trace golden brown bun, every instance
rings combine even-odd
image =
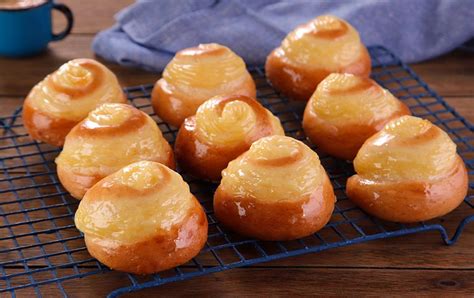
[[[349,178],[346,191],[349,198],[367,212],[385,220],[409,223],[428,220],[448,213],[457,207],[467,195],[468,179],[466,168],[462,160],[456,152],[456,146],[445,132],[428,121],[410,116],[404,116],[390,122],[379,132],[374,135],[365,142],[354,161],[355,170],[357,174]]]
[[[273,50],[267,58],[265,68],[267,77],[275,88],[287,96],[295,100],[306,101],[310,98],[319,83],[328,75],[332,73],[348,73],[368,77],[371,70],[371,61],[367,50],[360,40],[358,32],[349,24],[343,20],[333,16],[324,15],[316,18],[290,32],[282,42],[281,46]]]
[[[81,199],[87,190],[103,178],[125,166],[141,160],[147,160],[159,162],[174,169],[175,165],[172,149],[163,136],[154,120],[146,114],[129,105],[123,104],[103,104],[93,111],[68,134],[62,151],[56,160],[58,176],[63,186],[77,199]]]
[[[25,127],[32,138],[56,146],[62,146],[66,136],[73,127],[87,116],[89,112],[102,103],[125,103],[126,99],[116,77],[110,70],[100,63],[91,59],[74,59],[61,66],[60,68],[33,87],[26,99],[23,106],[23,119]]]
[[[180,50],[166,67],[163,73],[163,77],[157,81],[152,92],[152,105],[158,116],[166,122],[176,127],[180,126],[187,117],[194,115],[199,106],[205,101],[214,96],[220,95],[225,96],[235,94],[244,95],[255,98],[257,93],[254,81],[248,72],[244,61],[227,47],[213,43],[211,44],[202,44],[196,47]]]
[[[319,85],[307,104],[303,119],[303,128],[307,137],[320,149],[327,153],[336,157],[348,160],[354,159],[358,151],[366,139],[383,128],[386,123],[403,115],[410,115],[409,109],[389,92],[370,79],[349,74],[343,74],[333,73],[324,79]]]
[[[112,269],[138,274],[149,274],[169,269],[185,263],[197,255],[204,245],[207,239],[208,223],[203,209],[179,174],[156,162],[142,161],[130,165],[101,180],[88,191],[79,205],[75,218],[75,224],[84,234],[86,245],[90,254]]]
[[[254,142],[248,151],[229,163],[228,167],[222,172],[223,177],[214,197],[214,207],[215,215],[221,223],[240,234],[264,240],[290,240],[307,236],[320,230],[330,219],[335,203],[335,198],[332,186],[324,169],[321,165],[317,154],[300,141],[284,136],[269,136]]]
[[[211,99],[202,104],[197,111],[196,115],[187,118],[179,130],[175,145],[175,152],[178,163],[182,169],[199,178],[214,180],[219,180],[221,176],[221,171],[226,168],[229,162],[248,150],[253,142],[263,137],[276,134],[285,135],[278,118],[274,116],[257,101],[249,97],[240,95],[232,96],[218,96]]]

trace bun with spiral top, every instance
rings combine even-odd
[[[389,92],[370,79],[349,74],[340,74],[334,73],[325,78],[319,85],[307,104],[303,119],[303,126],[305,133],[311,141],[324,151],[339,158],[350,160],[354,159],[359,149],[368,138],[383,128],[385,124],[391,120],[410,113],[409,109]]]
[[[228,48],[218,44],[212,43],[210,44],[201,44],[196,47],[189,48],[179,51],[166,67],[163,73],[163,77],[157,81],[152,92],[152,105],[158,116],[169,124],[179,127],[187,117],[194,115],[199,106],[205,101],[214,96],[220,95],[224,96],[234,94],[246,95],[255,98],[257,93],[254,81],[248,72],[245,63],[241,58]]]
[[[319,83],[328,75],[335,72],[342,73],[351,73],[356,75],[368,77],[370,73],[371,63],[367,50],[360,40],[358,32],[347,22],[334,16],[324,15],[316,18],[305,24],[298,27],[287,35],[280,46],[271,52],[267,59],[265,67],[267,77],[275,88],[291,98],[296,100],[307,101],[311,96]]]
[[[32,138],[56,146],[62,146],[66,136],[73,127],[87,116],[89,112],[102,103],[125,103],[126,99],[116,77],[110,70],[100,63],[91,59],[74,59],[61,66],[60,68],[33,87],[26,99],[23,106],[23,119],[25,127]]]
[[[316,153],[300,141],[284,136],[268,136],[253,143],[248,151],[229,163],[228,167],[222,172],[223,177],[214,197],[214,211],[218,220],[231,229],[241,234],[264,240],[290,240],[307,236],[319,230],[329,221],[335,204],[335,197],[331,183]]]
[[[401,222],[412,222],[423,221],[447,214],[458,206],[466,196],[468,185],[468,177],[464,163],[456,151],[456,146],[445,132],[428,121],[410,116],[404,116],[390,122],[380,131],[367,140],[359,151],[354,161],[355,170],[357,174],[349,178],[347,182],[347,194],[349,198],[367,212],[385,220]]]
[[[86,191],[101,179],[129,164],[143,160],[155,161],[163,164],[171,168],[175,167],[173,153],[170,146],[163,136],[154,120],[146,114],[129,105],[123,104],[104,104],[93,111],[68,134],[62,151],[56,160],[58,176],[64,187],[77,199],[81,199]]]
[[[141,161],[127,166],[103,179],[87,191],[77,210],[75,217],[76,227],[83,232],[87,248],[91,255],[112,269],[138,274],[149,274],[165,270],[185,263],[197,255],[206,242],[208,226],[206,216],[200,204],[190,192],[189,187],[183,180],[180,175],[159,163],[147,161]]]
[[[274,116],[257,101],[249,97],[241,95],[234,96],[217,96],[203,103],[198,109],[196,115],[187,118],[179,130],[175,145],[176,158],[181,168],[195,176],[203,179],[220,180],[221,172],[229,162],[248,150],[253,142],[263,137],[271,135],[285,135],[279,120]]]

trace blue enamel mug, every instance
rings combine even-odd
[[[3,7],[0,0],[0,56],[13,57],[22,57],[36,54],[46,49],[49,42],[63,40],[70,32],[73,25],[73,15],[70,9],[66,5],[55,3],[51,0],[39,1],[31,1],[35,5],[27,6],[22,6],[18,5],[9,7],[5,5]],[[57,10],[66,16],[67,26],[63,31],[57,34],[52,32],[52,9]],[[21,1],[16,2],[21,4]]]

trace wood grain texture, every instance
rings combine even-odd
[[[147,289],[134,293],[125,295],[122,297],[185,297],[189,296],[198,297],[212,296],[217,297],[243,297],[247,296],[270,297],[316,296],[321,297],[348,296],[368,296],[378,297],[406,295],[411,296],[441,296],[445,297],[462,296],[472,296],[472,290],[474,283],[472,270],[431,270],[417,269],[413,270],[335,268],[306,268],[289,267],[285,268],[240,268],[175,283],[166,284],[156,288]],[[111,273],[115,276],[110,279],[105,279],[98,275],[82,278],[80,282],[68,281],[63,282],[64,289],[69,292],[77,293],[71,297],[105,297],[111,290],[130,283],[124,275],[117,273]],[[45,297],[55,297],[61,294],[55,285],[41,287],[41,294]],[[18,291],[18,297],[27,297],[36,294],[31,287]],[[38,274],[34,277],[40,280],[48,277],[43,274]],[[66,274],[63,270],[59,270],[59,275]]]
[[[451,96],[474,96],[474,84],[472,84],[474,72],[474,54],[460,50],[456,50],[435,59],[412,65],[411,66],[415,71],[430,87],[441,95],[446,97]]]
[[[445,246],[436,231],[390,239],[386,239],[260,264],[251,268],[242,268],[150,289],[127,295],[127,297],[174,296],[294,296],[298,295],[343,296],[365,295],[382,296],[388,295],[459,296],[473,296],[474,252],[472,248],[474,241],[474,225],[467,227],[457,245]],[[95,57],[90,48],[94,34],[112,25],[114,14],[134,0],[110,0],[98,2],[94,0],[59,0],[73,9],[76,21],[72,34],[63,41],[50,44],[49,50],[39,56],[18,60],[0,59],[0,116],[11,114],[34,84],[68,60],[81,57]],[[474,124],[474,55],[467,52],[455,51],[441,57],[412,66],[422,79],[462,115]],[[111,272],[105,276],[99,275],[63,282],[64,289],[73,297],[103,297],[114,289],[129,285],[128,279],[121,273]],[[71,219],[66,217],[74,208],[62,207],[36,210],[41,202],[33,200],[25,203],[21,206],[17,203],[3,205],[4,211],[13,212],[21,207],[35,209],[27,214],[30,220],[37,220],[49,215],[55,216],[54,225],[65,228],[71,225]],[[115,65],[98,58],[115,72],[123,86],[153,83],[159,78],[159,74]],[[61,243],[21,249],[25,258],[65,250]],[[452,230],[460,219],[471,211],[464,206],[451,213],[442,223]],[[41,234],[22,237],[18,242],[19,245],[28,245],[37,241],[48,242],[57,238],[59,234]],[[18,179],[15,183],[19,188],[37,183],[51,184],[52,175],[44,175],[29,179]],[[56,284],[41,286],[41,294],[46,297],[61,295]],[[16,260],[20,257],[18,250],[0,254],[0,262]],[[60,230],[61,237],[77,237],[79,232],[73,227]],[[33,227],[38,230],[54,228],[52,221],[34,222]],[[8,216],[9,222],[21,222],[27,219],[25,214],[20,212]],[[63,263],[68,260],[64,253],[48,259],[53,265]],[[27,189],[16,192],[23,197],[32,197],[41,194],[34,189]],[[84,244],[82,239],[72,239],[66,242],[69,248],[81,248]],[[22,272],[21,266],[14,264],[6,267],[7,275]],[[62,17],[55,13],[55,30],[59,31],[65,25]],[[63,202],[60,196],[53,196],[43,202],[49,206]],[[14,232],[28,233],[32,228],[28,225],[19,225],[12,228]],[[18,298],[36,294],[31,287],[17,292]],[[41,258],[27,263],[32,266],[47,266],[47,259]],[[86,260],[90,256],[83,250],[74,254],[75,260]],[[51,273],[37,273],[32,277],[39,281],[51,278]],[[15,243],[10,240],[0,242],[0,250],[14,247]],[[15,199],[15,195],[11,193],[0,193],[2,202]],[[0,173],[0,190],[12,187]],[[58,269],[58,276],[72,275],[72,269]],[[0,157],[17,153],[15,149],[0,151]],[[42,162],[40,155],[28,158],[27,163]],[[13,284],[25,283],[25,276],[13,278]],[[212,258],[203,255],[203,262],[212,266]],[[8,229],[0,229],[0,237],[8,236]],[[43,173],[49,169],[39,165],[36,170]],[[20,168],[14,175],[21,177],[25,171]],[[55,186],[45,186],[49,191],[58,192]],[[20,160],[9,160],[9,164],[21,164]],[[0,280],[0,289],[7,285],[4,280]],[[81,268],[82,272],[88,271],[87,263]],[[21,142],[29,142],[26,136]],[[20,149],[25,152],[31,148]],[[7,145],[0,142],[0,147]],[[147,276],[139,279],[145,281]]]
[[[75,19],[74,28],[73,26],[72,34],[94,34],[111,26],[115,23],[114,15],[123,8],[135,2],[134,0],[110,0],[106,1],[86,0],[61,0],[57,3],[62,3],[68,6],[73,12]],[[56,33],[65,27],[65,20],[60,13],[53,11],[53,22]]]

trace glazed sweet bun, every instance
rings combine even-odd
[[[158,116],[166,122],[176,127],[180,126],[187,117],[194,115],[199,106],[205,101],[216,95],[223,95],[240,94],[255,98],[257,93],[254,81],[248,72],[245,63],[241,58],[228,48],[218,44],[212,43],[210,44],[201,44],[196,47],[189,48],[179,51],[166,67],[160,80],[156,83],[152,92],[152,105]]]
[[[265,68],[267,77],[275,88],[292,99],[296,100],[307,101],[311,96],[319,83],[328,75],[335,72],[344,73],[351,73],[356,75],[368,77],[371,69],[371,61],[367,50],[360,40],[358,32],[347,22],[334,16],[324,15],[316,18],[307,23],[300,26],[288,34],[279,47],[273,50],[267,58]]]
[[[177,161],[181,168],[192,175],[202,179],[219,180],[221,176],[221,171],[226,168],[229,162],[248,150],[253,142],[263,137],[273,135],[284,135],[283,129],[278,118],[265,108],[255,99],[241,95],[217,96],[203,103],[198,109],[196,115],[187,118],[179,130],[175,145],[175,152]]]
[[[58,177],[65,188],[77,199],[81,199],[87,190],[100,180],[125,166],[138,161],[146,160],[159,162],[171,168],[175,167],[172,149],[163,136],[157,125],[152,118],[143,112],[127,104],[103,104],[93,111],[68,134],[62,151],[56,159]]]
[[[331,183],[325,171],[320,162],[318,155],[303,143],[293,138],[282,136],[268,136],[253,143],[248,151],[229,163],[228,167],[222,172],[222,179],[214,197],[214,207],[215,215],[221,223],[240,234],[264,240],[289,240],[304,237],[314,233],[322,228],[330,219],[335,203],[335,197]]]
[[[409,109],[388,91],[369,78],[356,76],[351,74],[343,74],[333,73],[324,79],[319,85],[306,106],[303,119],[303,128],[307,137],[320,149],[327,153],[336,157],[348,160],[354,159],[358,151],[366,139],[382,129],[387,122],[404,115],[410,115]]]
[[[446,133],[429,121],[410,116],[404,116],[390,122],[380,131],[367,140],[358,153],[354,161],[355,170],[357,174],[349,178],[347,182],[347,194],[349,198],[367,212],[385,220],[408,223],[427,220],[447,214],[458,206],[466,196],[468,185],[468,177],[464,163],[456,151],[456,146]]]
[[[185,263],[197,255],[207,241],[208,223],[203,209],[179,174],[159,163],[148,161],[141,161],[127,166],[103,179],[88,190],[83,199],[80,203],[75,216],[75,223],[77,228],[84,233],[85,243],[90,254],[104,264],[113,269],[138,274],[149,274],[165,270]]]
[[[107,67],[92,59],[75,59],[66,63],[35,86],[28,95],[23,106],[23,120],[25,128],[33,139],[57,146],[62,146],[66,136],[73,127],[86,117],[88,113],[103,103],[125,103],[126,99],[116,77]]]

